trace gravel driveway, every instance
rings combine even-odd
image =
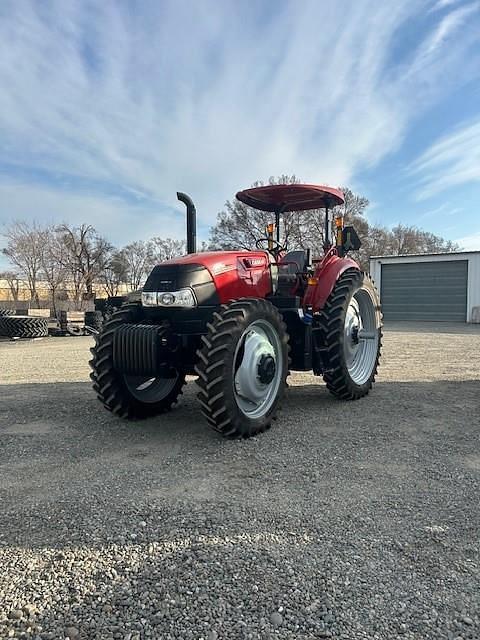
[[[106,412],[96,400],[88,382],[89,338],[54,338],[31,342],[0,342],[0,638],[196,639],[300,639],[329,637],[347,639],[480,639],[479,537],[480,511],[480,326],[440,325],[388,326],[379,380],[370,396],[352,404],[333,399],[316,377],[292,374],[284,410],[272,430],[250,441],[224,441],[206,427],[195,404],[195,384],[189,383],[180,404],[170,415],[137,423],[124,423]]]

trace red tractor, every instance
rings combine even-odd
[[[290,370],[310,371],[323,377],[329,390],[340,399],[357,399],[369,393],[376,375],[381,345],[381,314],[379,298],[371,280],[346,253],[361,246],[353,227],[344,227],[342,217],[336,217],[333,225],[329,214],[334,206],[344,204],[343,192],[329,187],[300,184],[257,187],[238,192],[236,198],[252,207],[275,215],[275,222],[266,226],[266,236],[256,240],[257,250],[240,250],[196,253],[195,208],[190,198],[182,193],[176,195],[187,206],[187,255],[167,261],[154,267],[141,292],[141,300],[125,304],[105,324],[92,351],[91,367],[94,390],[106,408],[122,418],[138,418],[160,414],[170,409],[182,391],[186,375],[198,375],[200,408],[208,423],[224,436],[253,436],[267,429],[275,417],[286,388],[286,379]],[[289,212],[325,208],[324,257],[313,261],[309,250],[288,251],[280,243],[280,219]]]

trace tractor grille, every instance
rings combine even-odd
[[[143,288],[143,292],[161,292],[176,291],[188,287],[193,289],[199,306],[215,306],[219,305],[219,300],[215,285],[209,272],[202,264],[161,264],[154,267]]]
[[[113,361],[115,370],[131,375],[155,375],[158,371],[160,355],[166,342],[166,329],[158,326],[126,324],[118,328],[115,332],[113,346]]]

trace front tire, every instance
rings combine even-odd
[[[355,400],[367,395],[372,387],[377,371],[381,351],[382,325],[382,317],[380,309],[380,299],[371,279],[367,274],[354,270],[347,270],[339,278],[322,311],[321,322],[323,345],[325,349],[323,377],[329,391],[338,398],[343,399]]]
[[[198,360],[196,368],[200,390],[197,397],[203,414],[210,425],[224,436],[233,437],[251,437],[267,429],[275,418],[285,390],[288,371],[288,336],[281,314],[268,301],[260,299],[241,299],[224,306],[213,314],[213,321],[208,326],[208,334],[202,337],[203,346],[197,352]]]
[[[90,364],[92,370],[90,377],[93,383],[93,388],[105,408],[121,418],[144,418],[160,414],[170,410],[180,394],[185,383],[185,377],[184,373],[176,372],[176,377],[168,378],[145,376],[134,376],[125,374],[116,370],[113,365],[113,340],[116,329],[123,324],[135,324],[141,320],[141,307],[136,303],[119,308],[103,326],[103,330],[96,338],[96,345],[91,349],[92,357]]]

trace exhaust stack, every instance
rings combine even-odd
[[[188,254],[196,252],[196,211],[195,206],[191,198],[186,194],[181,192],[177,192],[177,196],[178,200],[182,202],[186,205],[187,211],[187,252]]]

